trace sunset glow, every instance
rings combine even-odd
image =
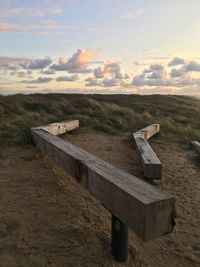
[[[0,0],[0,41],[1,45],[0,56],[0,94],[45,92],[84,93],[123,93],[128,94],[132,93],[145,94],[182,94],[200,96],[200,37],[199,33],[200,19],[199,15],[200,1],[173,0],[165,1],[154,0],[150,1],[145,0],[137,1],[106,0],[98,1],[88,0],[84,1],[76,0],[46,0],[38,1]]]

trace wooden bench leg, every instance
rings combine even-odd
[[[120,219],[113,215],[112,216],[112,223],[111,242],[112,254],[116,260],[116,261],[121,262],[126,262],[128,257],[128,226],[121,221]]]

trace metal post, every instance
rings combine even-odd
[[[117,262],[124,262],[127,260],[128,256],[128,226],[125,224],[119,219],[116,216],[112,215],[112,226],[111,241],[112,253]]]

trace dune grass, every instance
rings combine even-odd
[[[23,95],[18,94],[10,96],[0,96],[0,146],[4,146],[30,143],[31,139],[30,132],[30,127],[33,127],[58,121],[70,119],[79,119],[82,128],[86,126],[110,134],[125,133],[131,133],[152,123],[161,123],[161,131],[158,138],[171,142],[178,142],[186,145],[190,140],[200,140],[200,100],[191,97],[167,95],[163,96],[159,95],[146,96],[134,95],[105,95],[53,94],[41,95],[43,94]]]

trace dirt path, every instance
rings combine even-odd
[[[47,159],[42,157],[34,147],[25,147],[11,148],[1,153],[0,162],[0,267],[23,267],[28,266],[71,267],[116,266],[181,267],[200,266],[200,165],[196,156],[191,152],[187,152],[175,145],[165,145],[157,142],[152,144],[163,163],[163,179],[155,185],[177,197],[177,213],[176,226],[173,234],[145,243],[138,239],[134,234],[130,233],[129,261],[124,265],[117,264],[110,255],[110,214],[95,200],[71,178],[64,173]],[[91,152],[113,164],[142,178],[137,162],[137,157],[131,144],[126,137],[114,136],[84,131],[63,137]]]

